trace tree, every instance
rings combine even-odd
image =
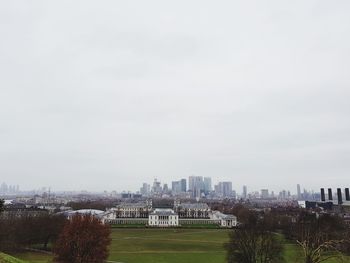
[[[297,226],[297,242],[301,247],[303,251],[304,261],[306,263],[319,263],[324,262],[331,258],[341,258],[342,256],[340,250],[345,240],[343,239],[346,228],[345,224],[341,220],[341,218],[329,215],[318,216],[314,214],[309,214],[305,213],[300,215],[300,219],[296,226]]]
[[[4,211],[4,200],[2,199],[0,199],[0,213]]]
[[[64,263],[83,263],[87,262],[92,263],[103,263],[108,257],[108,247],[111,241],[110,236],[111,231],[109,226],[104,224],[99,220],[91,215],[81,215],[77,214],[70,220],[66,223],[61,234],[58,239],[55,246],[54,251],[56,255],[56,261]]]
[[[23,212],[20,216],[17,214],[7,214],[6,217],[0,217],[0,250],[10,251],[11,250],[20,249],[34,245],[42,245],[43,249],[48,249],[48,243],[54,243],[61,231],[66,221],[65,217],[61,215],[50,215],[47,213],[33,215]]]
[[[242,224],[233,230],[230,234],[229,242],[226,246],[228,263],[235,263],[233,262],[242,263],[279,263],[283,262],[281,242],[278,239],[277,235],[271,231],[269,222],[263,218],[260,218],[251,212],[245,211],[244,216],[245,223]]]

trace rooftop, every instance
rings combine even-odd
[[[179,207],[186,209],[209,209],[209,206],[205,203],[184,203],[179,205],[181,206]]]
[[[151,213],[149,214],[151,215],[178,215],[171,209],[162,209],[158,208],[160,209],[156,209]]]

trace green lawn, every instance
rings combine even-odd
[[[23,253],[15,254],[16,257],[20,259],[25,260],[25,262],[32,263],[45,263],[52,262],[52,256],[48,254],[44,253],[36,252],[25,252]]]
[[[0,252],[0,263],[27,263],[23,261],[18,259],[6,254]]]
[[[110,252],[110,260],[128,263],[137,263],[141,262],[148,263],[154,262],[161,263],[173,263],[177,262],[188,263],[194,262],[213,263],[225,262],[225,252],[222,244],[227,240],[227,231],[223,230],[201,229],[120,229],[117,231],[113,231],[112,238],[113,240]]]
[[[190,229],[182,228],[176,229],[124,228],[112,228],[112,240],[109,262],[136,263],[195,263],[199,262],[204,263],[225,263],[226,254],[223,245],[228,239],[228,230],[218,229]],[[301,263],[300,259],[301,253],[300,249],[294,244],[285,244],[284,256],[287,263]],[[35,263],[44,263],[48,262],[52,259],[51,255],[35,253],[15,254],[18,258]],[[324,263],[332,263],[341,262],[332,260]],[[349,259],[342,261],[349,263]]]

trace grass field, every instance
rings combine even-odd
[[[228,239],[228,231],[221,229],[146,229],[114,228],[112,231],[112,242],[110,252],[109,262],[136,263],[195,263],[199,262],[204,263],[225,263],[225,258],[226,254],[223,245]],[[15,256],[28,262],[39,263],[51,262],[52,257],[49,255],[30,252],[31,253],[19,254]],[[301,252],[296,245],[290,244],[286,244],[284,254],[287,263],[300,263],[300,258]],[[331,260],[324,263],[334,263],[342,261]],[[343,263],[350,263],[350,258],[343,260]]]
[[[18,259],[6,254],[0,252],[0,263],[26,263],[23,261]]]

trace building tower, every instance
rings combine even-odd
[[[247,199],[247,186],[245,185],[244,184],[243,189],[242,198],[245,199]]]
[[[299,200],[303,199],[301,197],[301,189],[300,184],[297,184],[297,199]]]

